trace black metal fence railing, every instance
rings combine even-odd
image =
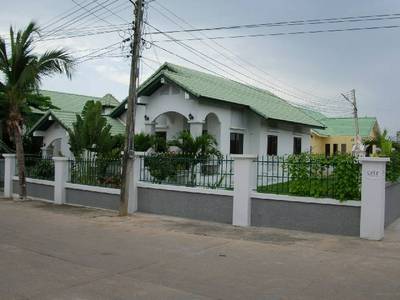
[[[289,157],[268,156],[258,157],[256,162],[257,166],[257,191],[261,193],[283,194],[290,195],[333,198],[340,200],[360,200],[360,194],[361,175],[359,163],[352,157],[346,155],[329,158],[316,155],[294,155]]]
[[[122,164],[121,159],[79,159],[75,160],[69,160],[69,170],[70,178],[69,182],[77,184],[97,186],[115,188],[120,188],[121,184]]]
[[[26,177],[29,178],[45,180],[54,181],[54,161],[50,158],[44,158],[40,156],[36,155],[25,155],[25,169]],[[18,162],[16,159],[15,173],[18,177]]]
[[[227,156],[220,158],[197,158],[189,156],[166,153],[157,154],[145,156],[140,158],[140,181],[149,182],[159,184],[166,184],[183,186],[200,187],[215,189],[220,189],[233,190],[233,160]]]

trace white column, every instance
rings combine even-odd
[[[234,161],[234,186],[233,209],[233,225],[240,226],[251,226],[251,193],[255,185],[256,171],[254,162],[257,156],[255,155],[231,155]]]
[[[128,208],[128,213],[131,214],[138,211],[138,184],[140,177],[140,166],[141,160],[144,156],[146,152],[135,152],[135,156],[131,172],[127,172],[131,174],[132,174],[132,180],[129,181]]]
[[[381,240],[384,236],[385,212],[385,182],[386,164],[391,159],[387,158],[377,158],[364,157],[358,159],[362,165],[362,176],[361,199],[360,237],[364,239],[373,240]]]
[[[148,134],[152,135],[155,134],[156,130],[156,123],[154,122],[146,122],[145,125],[145,133]]]
[[[55,170],[54,176],[55,175],[54,197],[54,203],[57,204],[64,204],[66,199],[65,183],[68,181],[69,173],[68,162],[68,158],[64,157],[53,157]]]
[[[14,154],[2,154],[5,160],[4,180],[4,196],[8,198],[11,198],[13,193],[13,178],[15,175],[16,155]]]
[[[188,122],[190,127],[190,132],[193,137],[197,137],[202,135],[203,131],[203,128],[204,122],[198,121],[190,121]]]

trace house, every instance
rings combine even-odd
[[[68,129],[72,129],[72,125],[76,120],[76,115],[81,113],[86,103],[91,100],[101,102],[103,107],[103,113],[107,119],[107,122],[112,126],[111,131],[112,135],[120,134],[124,134],[125,130],[125,125],[117,119],[109,117],[108,114],[120,104],[112,95],[108,94],[101,98],[97,97],[50,91],[41,91],[41,94],[50,98],[52,103],[58,109],[52,109],[46,112],[39,111],[35,111],[39,117],[38,121],[31,127],[27,134],[41,139],[42,148],[43,154],[48,156],[57,155],[61,155],[67,157],[72,157],[69,147]]]
[[[328,156],[337,153],[352,153],[356,131],[354,118],[348,118],[344,117],[336,118],[331,118],[317,112],[303,109],[303,111],[325,125],[325,129],[317,128],[312,129],[311,134],[311,145],[312,153],[319,154],[324,154]],[[361,117],[358,119],[360,136],[365,141],[373,139],[376,137],[380,130],[376,117]],[[367,149],[367,153],[372,153],[373,149]]]
[[[165,63],[149,78],[140,86],[136,117],[136,132],[144,132],[150,134],[156,134],[168,140],[173,139],[181,130],[189,130],[194,137],[206,132],[214,136],[220,150],[224,154],[238,154],[281,155],[311,151],[310,130],[323,130],[325,125],[298,108],[268,91],[231,80],[169,63]],[[118,119],[124,123],[126,119],[126,100],[110,113],[110,117]]]

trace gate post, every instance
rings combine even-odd
[[[67,182],[69,175],[68,162],[68,158],[62,157],[53,157],[55,171],[54,172],[54,203],[57,204],[64,204],[66,199],[65,183]]]
[[[128,213],[131,214],[138,211],[138,183],[140,179],[140,175],[141,159],[143,159],[145,152],[135,152],[135,154],[133,164],[133,169],[131,173],[133,175],[128,188],[129,192],[128,201]]]
[[[231,155],[234,161],[234,185],[233,208],[233,216],[232,221],[233,225],[246,227],[251,225],[251,193],[254,187],[255,183],[256,174],[254,160],[258,157],[255,155]]]
[[[4,196],[10,199],[13,195],[13,178],[15,174],[16,154],[3,154],[4,160],[5,158],[4,165]]]
[[[371,240],[381,240],[384,236],[385,212],[385,198],[386,176],[386,164],[391,160],[388,158],[378,158],[364,157],[359,159],[359,161],[362,165],[362,176],[361,199],[360,237],[361,238]]]

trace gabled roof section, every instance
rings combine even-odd
[[[116,107],[120,104],[118,100],[113,96],[111,94],[107,94],[101,98],[92,96],[80,95],[76,94],[44,90],[40,90],[40,93],[44,96],[51,98],[51,103],[59,109],[53,109],[54,111],[56,110],[72,112],[78,113],[82,112],[84,107],[87,102],[92,100],[101,102],[103,106],[110,107]],[[46,112],[35,110],[35,112],[42,114]]]
[[[311,117],[316,120],[320,122],[324,119],[325,119],[328,117],[323,114],[314,110],[307,108],[303,107],[299,107],[303,112]]]
[[[324,129],[314,129],[313,131],[317,134],[321,136],[355,136],[355,125],[354,118],[325,118],[320,121],[325,124],[326,128]],[[377,123],[377,119],[374,117],[362,117],[358,119],[360,132],[361,137],[365,138],[369,137],[374,127]]]
[[[36,124],[32,126],[32,127],[27,133],[27,135],[31,135],[35,131],[44,131],[48,129],[54,122],[58,122],[64,129],[69,130],[73,130],[73,123],[76,122],[76,116],[79,114],[75,112],[71,112],[56,110],[48,110],[46,114],[39,119]],[[106,115],[107,123],[111,125],[111,135],[125,134],[125,125],[120,121],[112,118]]]
[[[200,99],[208,99],[222,101],[245,106],[267,119],[273,119],[302,124],[317,128],[323,128],[324,125],[303,112],[298,108],[268,91],[255,87],[224,78],[169,63],[165,63],[149,78],[139,87],[139,96],[146,96],[151,95],[161,84],[161,78],[174,83],[190,94]],[[122,110],[125,101],[110,115],[115,116]]]

